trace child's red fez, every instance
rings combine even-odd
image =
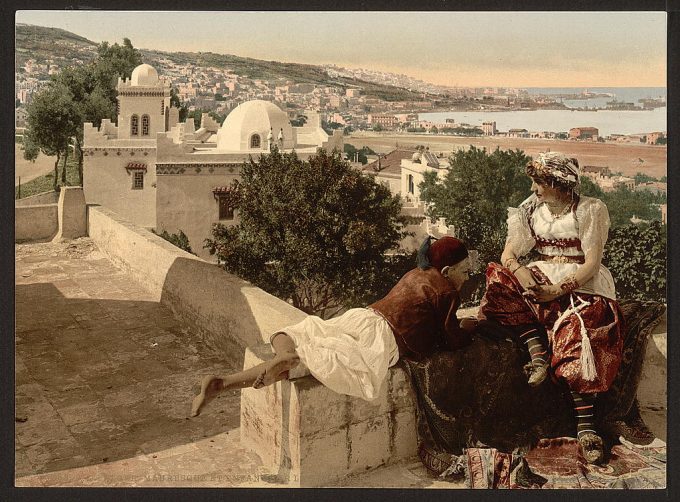
[[[418,265],[421,269],[425,269],[431,266],[440,271],[446,266],[453,266],[468,257],[468,251],[463,241],[459,239],[449,236],[445,236],[432,242],[433,237],[428,236],[423,243],[418,254]]]

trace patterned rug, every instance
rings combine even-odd
[[[524,456],[533,473],[547,479],[542,488],[563,489],[567,488],[606,489],[618,488],[625,489],[666,489],[666,445],[660,441],[648,446],[636,446],[630,443],[613,445],[609,457],[604,465],[598,466],[587,464],[580,453],[578,442],[575,438],[558,438],[543,440]]]

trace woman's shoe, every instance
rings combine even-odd
[[[598,435],[592,432],[586,432],[579,435],[578,440],[582,450],[583,455],[586,461],[591,464],[596,464],[598,465],[602,463],[604,459],[604,444],[602,438]]]
[[[524,370],[528,377],[528,384],[533,387],[537,387],[547,378],[548,372],[549,367],[547,363],[537,363],[529,362],[524,366]]]

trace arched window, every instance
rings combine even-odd
[[[255,134],[251,136],[250,143],[250,148],[253,149],[260,148],[261,146],[261,139],[259,135]]]
[[[131,136],[137,136],[139,133],[139,117],[136,115],[132,115],[131,120]]]
[[[144,136],[148,136],[149,134],[150,123],[150,119],[149,115],[143,115],[142,118],[142,135]]]
[[[408,192],[412,194],[414,194],[414,179],[413,175],[409,174],[408,177]]]

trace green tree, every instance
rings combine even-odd
[[[23,135],[22,146],[23,155],[24,159],[29,160],[34,163],[38,156],[40,152],[40,147],[35,141],[29,130]]]
[[[641,172],[639,172],[634,175],[635,184],[640,184],[649,182],[658,181],[653,177]]]
[[[73,95],[65,85],[58,83],[52,82],[37,94],[27,108],[27,116],[28,128],[26,137],[31,147],[24,149],[24,157],[28,160],[35,160],[38,149],[46,155],[56,157],[54,168],[54,189],[57,190],[58,178],[58,165],[61,158],[67,156],[70,139],[77,134],[78,128],[82,126],[82,117],[80,109],[73,99]],[[61,178],[65,183],[65,177]]]
[[[115,43],[111,45],[107,42],[103,42],[97,46],[98,57],[95,59],[93,67],[93,75],[96,81],[107,93],[109,99],[112,103],[116,104],[116,90],[118,78],[130,78],[132,71],[143,62],[141,52],[132,45],[130,39],[124,37],[122,46]]]
[[[589,178],[585,176],[581,176],[581,184],[579,193],[582,195],[587,196],[603,199],[605,192],[594,182]]]
[[[377,123],[373,125],[372,129],[376,132],[380,132],[384,130],[383,126],[381,124]]]
[[[358,150],[353,144],[344,143],[344,152],[347,156],[350,161],[354,161],[355,155],[358,154],[358,161],[362,163],[362,164],[366,164],[368,161],[367,155],[376,155],[376,152],[369,147],[365,146]]]
[[[307,115],[302,114],[298,114],[296,118],[291,120],[290,122],[292,127],[300,127],[304,126],[308,119]]]
[[[96,63],[84,66],[65,67],[60,73],[53,77],[53,81],[68,88],[72,95],[74,103],[78,110],[80,124],[73,138],[74,146],[74,152],[78,159],[79,182],[82,186],[83,154],[82,150],[83,134],[83,122],[91,122],[95,127],[99,127],[103,119],[107,118],[111,120],[115,120],[116,103],[110,99],[110,90],[103,87],[102,83],[95,76]],[[62,172],[62,178],[65,173],[65,168]]]
[[[83,132],[83,122],[91,122],[98,128],[104,118],[116,120],[116,88],[118,77],[129,78],[133,69],[142,62],[141,53],[133,47],[129,39],[125,38],[122,46],[115,44],[111,46],[106,42],[101,43],[97,48],[98,54],[97,58],[87,65],[66,67],[56,75],[52,77],[51,85],[68,89],[72,104],[67,108],[73,113],[71,120],[78,121],[78,126],[72,135],[74,152],[78,159],[79,182],[82,186],[83,154],[82,150]],[[64,160],[64,168],[62,172],[62,182],[65,182],[65,169],[68,153],[68,149],[63,152]]]
[[[439,131],[437,127],[436,126],[432,126],[429,132],[432,134],[438,134]]]
[[[181,123],[185,121],[189,113],[188,106],[180,100],[178,92],[176,88],[172,87],[170,93],[170,106],[173,107],[178,108],[179,112],[179,120]]]
[[[525,173],[525,167],[530,159],[521,150],[507,151],[497,149],[490,153],[485,149],[481,149],[471,146],[469,150],[455,152],[449,157],[450,167],[443,179],[438,178],[436,171],[425,173],[424,180],[419,186],[421,192],[420,199],[430,204],[427,215],[434,219],[445,217],[448,224],[453,225],[457,236],[467,242],[470,248],[478,250],[481,262],[486,263],[499,260],[502,252],[507,231],[507,207],[516,207],[529,195],[531,182]],[[475,279],[480,282],[480,276]]]
[[[614,191],[605,193],[601,198],[608,208],[612,227],[624,226],[630,224],[630,219],[634,216],[644,220],[660,220],[661,216],[660,209],[656,204],[665,202],[665,197],[661,195],[656,195],[646,190],[636,191],[632,191],[624,186],[620,186]]]
[[[613,275],[616,284],[617,296],[631,299],[665,301],[666,297],[667,253],[667,228],[659,221],[654,221],[648,225],[637,225],[629,224],[611,229],[604,253],[603,262]]]
[[[210,110],[199,108],[187,112],[186,118],[191,118],[194,120],[195,128],[199,128],[200,126],[203,113],[207,113],[212,118],[219,124],[223,122],[226,117],[221,115],[214,110]]]
[[[305,312],[330,317],[342,309],[366,304],[376,299],[392,286],[394,258],[386,258],[386,251],[396,249],[404,234],[400,199],[391,195],[388,189],[351,168],[336,150],[331,155],[322,150],[304,162],[294,152],[282,154],[275,147],[271,154],[262,155],[257,161],[252,159],[241,167],[241,180],[232,184],[233,204],[239,211],[240,223],[230,228],[217,223],[213,228],[212,239],[207,239],[205,247],[220,260],[227,271],[234,273],[273,294],[288,301]]]

